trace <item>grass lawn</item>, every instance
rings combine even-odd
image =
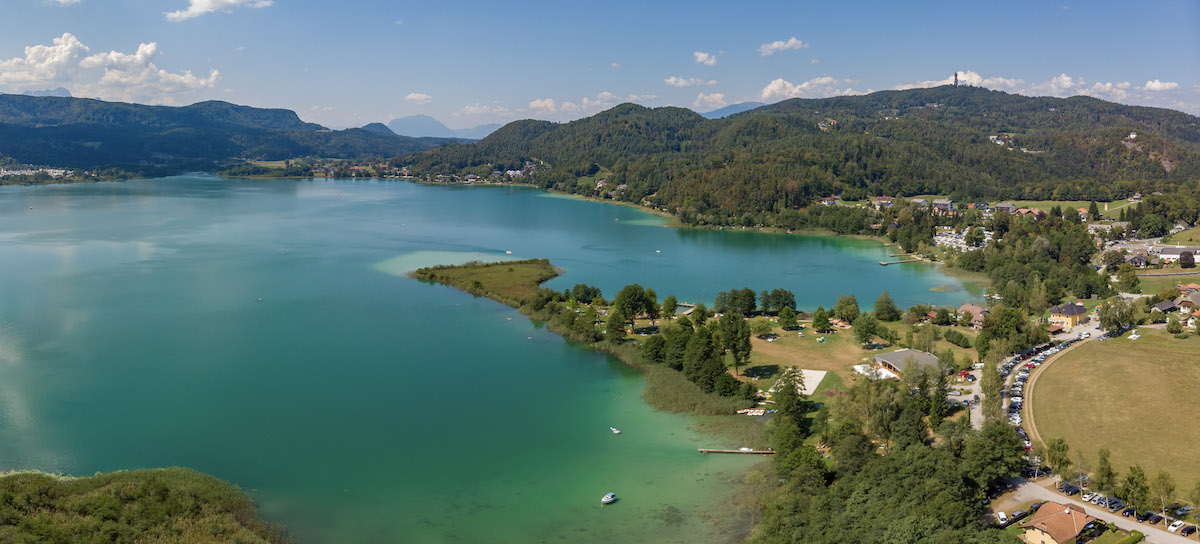
[[[825,391],[832,391],[834,387],[844,388],[856,377],[851,367],[861,363],[873,353],[862,349],[853,338],[852,329],[840,329],[830,334],[819,334],[813,331],[810,323],[804,322],[804,337],[799,337],[795,331],[784,331],[776,326],[775,333],[781,337],[772,343],[755,337],[751,339],[752,348],[749,365],[745,372],[771,370],[772,378],[759,380],[763,389],[774,383],[774,378],[784,367],[795,367],[829,372],[822,381],[813,397],[817,400],[823,399]],[[823,336],[827,339],[826,343],[818,343],[816,339]]]
[[[535,291],[540,284],[557,276],[560,272],[544,259],[490,263],[468,263],[456,266],[422,268],[412,274],[418,279],[440,281],[468,291],[492,295],[502,302],[517,306],[521,300]]]
[[[1200,242],[1200,226],[1198,226],[1178,233],[1165,236],[1162,241],[1166,244],[1186,245],[1194,243]]]
[[[1200,272],[1196,272],[1198,273],[1185,276],[1161,276],[1155,277],[1151,275],[1139,275],[1139,285],[1143,293],[1153,294],[1165,288],[1172,288],[1179,284],[1195,283],[1200,284]],[[1176,272],[1182,272],[1182,269],[1167,269],[1150,272],[1147,274],[1162,274]]]
[[[1103,341],[1091,341],[1077,347],[1044,370],[1034,390],[1034,416],[1041,438],[1064,437],[1070,446],[1072,459],[1082,452],[1087,466],[1094,467],[1098,448],[1109,448],[1113,467],[1123,474],[1132,464],[1140,464],[1150,476],[1163,469],[1175,476],[1179,490],[1190,490],[1200,478],[1200,449],[1193,447],[1200,434],[1200,395],[1195,394],[1200,386],[1200,339],[1193,337],[1179,341],[1164,331],[1142,328],[1142,339],[1134,341],[1125,337]]]

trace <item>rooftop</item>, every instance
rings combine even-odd
[[[904,371],[910,361],[920,366],[936,366],[938,362],[937,357],[929,353],[921,351],[905,348],[893,352],[883,353],[874,356],[875,363],[886,363],[900,371]]]
[[[1051,313],[1057,315],[1064,315],[1068,316],[1081,315],[1085,314],[1086,310],[1082,304],[1078,303],[1071,304],[1070,303],[1057,306],[1051,309]]]
[[[1041,506],[1029,520],[1020,526],[1024,528],[1036,528],[1046,533],[1056,542],[1067,542],[1072,541],[1091,523],[1097,520],[1094,517],[1087,515],[1082,508],[1074,505],[1064,505],[1053,502],[1047,502]]]

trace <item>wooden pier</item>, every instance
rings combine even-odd
[[[924,262],[923,260],[917,259],[911,260],[886,261],[879,261],[879,265],[886,266],[893,264],[898,264],[920,262]]]
[[[715,453],[740,454],[774,455],[775,452],[771,450],[752,450],[730,449],[718,449],[700,448],[699,452],[704,454]]]

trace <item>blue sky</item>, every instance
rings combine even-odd
[[[1200,114],[1200,0],[1151,2],[724,2],[616,1],[603,3],[446,1],[427,3],[375,0],[5,0],[0,12],[7,24],[0,36],[0,92],[65,87],[77,96],[162,104],[185,104],[208,99],[296,110],[304,119],[332,126],[351,126],[419,113],[431,115],[456,128],[523,118],[566,120],[588,115],[628,100],[649,106],[676,105],[703,111],[742,101],[772,102],[791,97],[817,97],[937,84],[956,71],[971,84],[1025,94],[1063,96],[1086,94],[1123,103],[1163,106]]]

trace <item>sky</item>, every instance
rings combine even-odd
[[[0,0],[0,93],[66,87],[74,96],[177,106],[213,99],[255,106],[293,109],[305,120],[333,127],[359,126],[415,114],[429,114],[455,129],[528,118],[564,121],[590,115],[626,101],[649,106],[682,106],[702,112],[745,101],[772,102],[795,97],[811,98],[944,84],[958,71],[960,82],[1033,96],[1088,95],[1121,103],[1165,107],[1200,115],[1200,0],[1181,1],[807,2],[612,1],[599,4],[567,1],[245,0]]]

